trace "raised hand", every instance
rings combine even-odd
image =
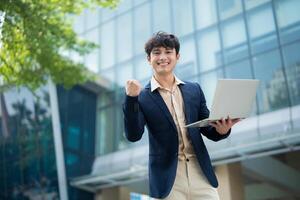
[[[139,81],[132,79],[131,79],[127,81],[126,84],[126,93],[129,97],[130,96],[134,97],[139,95],[141,91],[141,87],[142,88],[140,83],[139,82]]]

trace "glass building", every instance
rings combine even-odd
[[[122,105],[125,96],[124,87],[126,80],[133,78],[145,85],[151,77],[152,71],[144,52],[144,43],[157,31],[171,32],[178,36],[181,44],[180,59],[175,71],[177,76],[183,80],[198,82],[202,86],[209,108],[218,78],[259,79],[260,83],[255,104],[250,117],[242,121],[234,127],[231,135],[228,139],[215,143],[205,139],[213,163],[220,183],[219,192],[223,199],[242,200],[263,199],[299,199],[300,165],[300,46],[300,0],[123,0],[116,10],[106,9],[87,10],[75,19],[74,30],[83,38],[98,43],[101,47],[84,58],[69,54],[73,59],[84,62],[89,69],[99,75],[99,81],[86,86],[77,86],[68,92],[57,85],[57,99],[63,145],[69,199],[128,199],[147,199],[148,189],[147,171],[148,159],[148,137],[146,129],[141,142],[129,143],[124,136]],[[48,193],[61,193],[58,188],[60,177],[46,173],[56,173],[60,168],[52,170],[40,167],[55,165],[52,131],[40,123],[35,129],[48,131],[49,139],[36,139],[28,144],[40,141],[43,145],[37,149],[49,148],[48,154],[53,156],[52,161],[44,160],[39,153],[31,154],[35,162],[49,162],[53,164],[33,164],[37,168],[30,167],[30,171],[19,170],[22,175],[8,173],[15,160],[23,160],[16,157],[22,146],[18,140],[13,140],[14,148],[3,142],[16,135],[12,130],[6,131],[7,118],[14,118],[32,128],[29,122],[19,119],[15,113],[3,108],[1,102],[2,152],[0,171],[0,187],[10,195],[17,183],[30,184],[26,176],[47,177],[52,186]],[[3,94],[7,105],[15,103],[14,99],[9,97],[10,91]],[[42,174],[33,175],[43,168]],[[44,104],[44,109],[51,105]],[[52,113],[48,110],[48,118]]]

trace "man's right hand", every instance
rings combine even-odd
[[[139,95],[141,91],[141,87],[142,88],[140,83],[139,82],[139,81],[132,79],[130,81],[129,79],[126,83],[126,93],[129,97],[130,96],[134,97]]]

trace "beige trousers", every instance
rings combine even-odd
[[[164,200],[219,200],[219,196],[216,188],[212,187],[208,182],[202,171],[198,162],[196,158],[190,158],[189,161],[178,161],[177,173],[173,187],[170,193]]]

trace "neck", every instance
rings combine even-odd
[[[160,83],[162,87],[166,88],[171,89],[175,81],[175,77],[173,73],[171,73],[166,75],[164,74],[165,75],[154,74],[155,79]]]

